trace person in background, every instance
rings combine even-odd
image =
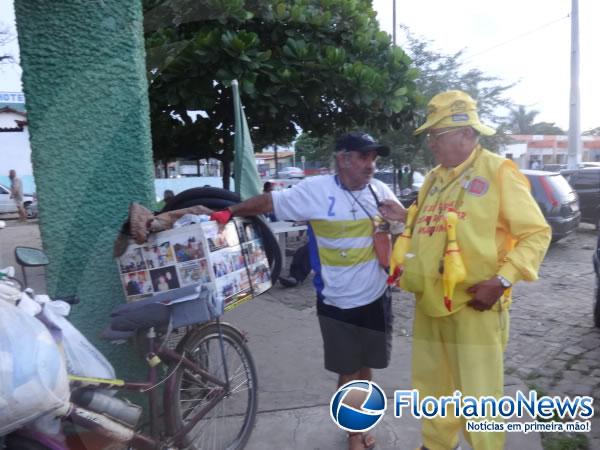
[[[427,176],[419,193],[415,220],[406,226],[412,227],[412,238],[400,280],[401,287],[415,294],[416,302],[413,329],[412,373],[413,388],[418,390],[420,398],[450,396],[459,391],[465,396],[502,398],[504,388],[504,351],[508,340],[511,287],[520,280],[534,281],[551,239],[551,231],[531,193],[528,181],[513,162],[482,148],[479,142],[480,136],[494,135],[495,131],[480,122],[475,101],[466,93],[454,90],[435,95],[429,103],[427,120],[414,134],[426,133],[427,143],[438,165]],[[461,430],[473,450],[499,450],[504,448],[504,432],[467,432],[464,417],[455,417],[451,408],[448,416],[422,420],[423,450],[451,450],[457,448]],[[384,201],[380,209],[384,217],[390,220],[403,217],[404,211],[392,202]],[[449,242],[448,227],[457,216],[457,223],[452,227],[457,236]],[[451,297],[449,287],[453,278],[457,280]],[[488,415],[487,420],[499,420]]]
[[[25,209],[23,205],[23,188],[21,179],[16,175],[16,171],[12,168],[9,172],[9,176],[11,183],[11,192],[10,196],[14,201],[17,208],[18,213],[20,222],[26,222],[26,213]]]
[[[174,192],[170,189],[166,189],[163,194],[163,199],[159,202],[157,203],[156,208],[160,212],[175,196]]]
[[[317,312],[324,348],[325,368],[338,374],[338,387],[355,380],[372,380],[372,368],[387,368],[390,359],[392,332],[391,295],[387,283],[387,272],[378,259],[374,239],[374,221],[380,200],[387,199],[397,204],[395,211],[398,222],[403,220],[402,206],[386,184],[373,178],[378,156],[388,156],[389,148],[380,144],[365,132],[352,132],[339,137],[335,145],[336,174],[310,177],[289,189],[262,194],[213,214],[210,218],[226,224],[232,216],[246,216],[274,212],[280,220],[309,221],[309,251],[312,268],[315,272],[314,283],[317,293]],[[351,450],[363,450],[375,446],[374,436],[364,433],[349,433],[347,447]],[[391,232],[396,235],[402,231],[402,225],[394,221],[391,225]],[[364,399],[355,399],[352,405],[358,408]]]
[[[282,285],[287,288],[294,287],[303,282],[308,276],[312,270],[310,262],[309,244],[307,243],[297,249],[293,255],[288,277],[279,276],[279,280]]]
[[[274,186],[272,182],[268,181],[266,181],[263,185],[263,194],[267,194],[272,192],[273,190],[274,192]],[[274,212],[270,212],[263,215],[271,222],[276,222],[277,220],[276,216],[275,216]]]

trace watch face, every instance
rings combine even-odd
[[[502,287],[507,288],[511,287],[512,285],[508,280],[503,277],[499,276],[498,277],[499,281],[500,280]]]

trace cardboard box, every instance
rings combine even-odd
[[[269,289],[271,285],[269,266],[261,237],[253,223],[248,219],[236,218],[224,226],[212,221],[195,224],[152,234],[144,245],[138,245],[131,242],[126,251],[118,260],[122,283],[127,302],[133,302],[154,297],[162,303],[177,303],[179,298],[183,301],[198,300],[189,292],[194,292],[193,287],[202,288],[203,296],[208,297],[223,310],[228,310]]]

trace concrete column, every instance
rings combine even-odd
[[[136,201],[150,206],[154,192],[141,0],[15,0],[15,7],[31,140],[32,160],[39,199],[42,242],[51,262],[47,269],[48,292],[52,296],[79,294],[82,303],[73,308],[72,319],[82,332],[93,340],[106,323],[111,309],[124,301],[117,265],[112,256],[112,245],[121,224],[126,219],[129,202]],[[135,358],[123,358],[124,363]]]

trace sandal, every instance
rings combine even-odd
[[[348,445],[349,450],[371,450],[375,447],[376,443],[375,437],[368,433],[348,433],[348,441],[349,447]],[[355,439],[358,437],[360,438],[360,447],[358,444],[359,439]]]

